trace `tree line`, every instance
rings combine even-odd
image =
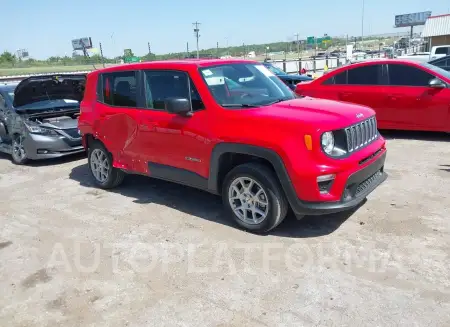
[[[97,54],[86,57],[83,55],[75,53],[71,56],[52,56],[45,60],[39,60],[31,58],[26,59],[22,59],[10,52],[4,51],[0,56],[0,68],[29,67],[38,66],[81,65],[118,63],[125,58],[121,56],[113,58],[102,57]],[[199,50],[200,55],[208,55],[220,57],[225,55],[236,56],[242,56],[252,51],[259,55],[263,55],[272,52],[297,52],[297,43],[295,42],[277,42],[265,44],[257,44],[223,47],[219,47]],[[190,49],[190,51],[162,54],[160,55],[149,53],[139,56],[142,61],[177,59],[182,59],[189,55],[196,55],[196,49]],[[319,45],[320,49],[324,50],[328,47],[333,46],[340,46],[345,45],[345,40],[341,39],[333,39],[332,44],[323,45]],[[299,49],[304,49],[305,45],[301,44]]]

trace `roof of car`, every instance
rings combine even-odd
[[[353,67],[359,66],[363,66],[373,64],[389,64],[393,63],[408,64],[412,64],[418,66],[422,65],[420,64],[422,63],[414,60],[402,59],[374,58],[372,59],[368,59],[366,60],[353,62],[345,64],[335,69],[333,69],[333,72],[338,71],[349,69]]]
[[[247,63],[260,63],[252,60],[234,59],[189,59],[171,60],[165,60],[145,62],[128,64],[124,64],[118,65],[96,70],[94,72],[98,73],[119,71],[124,70],[142,69],[155,67],[159,67],[163,66],[169,68],[180,68],[184,66],[208,67],[226,64]]]

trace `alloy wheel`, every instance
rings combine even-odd
[[[26,158],[26,154],[25,149],[23,144],[24,138],[23,136],[19,136],[15,138],[14,138],[12,146],[12,153],[14,157],[15,157],[17,161],[20,161]]]
[[[237,177],[231,184],[228,191],[228,196],[229,202],[234,213],[239,219],[248,224],[259,224],[267,218],[269,209],[268,197],[265,191],[261,185],[253,179],[249,177]]]
[[[102,183],[106,182],[109,176],[111,168],[107,154],[103,151],[99,149],[94,149],[91,154],[90,163],[91,170],[95,178],[101,183]]]

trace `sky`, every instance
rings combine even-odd
[[[123,49],[130,48],[137,55],[148,54],[148,42],[150,42],[152,52],[158,54],[185,51],[187,41],[192,52],[197,47],[192,24],[196,21],[201,22],[199,45],[200,49],[215,47],[218,41],[220,46],[264,43],[294,40],[297,33],[303,38],[327,34],[331,36],[348,35],[361,35],[364,25],[364,35],[401,32],[407,32],[408,28],[394,29],[394,15],[426,11],[432,11],[432,15],[450,13],[450,2],[446,0],[327,0],[315,1],[307,0],[285,1],[261,0],[256,1],[244,0],[191,0],[187,1],[175,0],[147,1],[143,0],[79,0],[75,1],[47,0],[24,0],[20,1],[2,0],[2,27],[9,27],[1,31],[0,52],[7,51],[14,52],[20,49],[27,49],[31,57],[38,59],[44,59],[50,56],[72,55],[71,39],[90,36],[96,48],[101,41],[104,55],[110,57],[123,55]],[[364,15],[361,7],[364,1]]]

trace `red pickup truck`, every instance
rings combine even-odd
[[[128,173],[136,173],[187,185],[222,196],[225,208],[241,227],[254,232],[266,232],[276,227],[285,217],[290,207],[298,217],[338,212],[355,207],[387,177],[384,168],[386,153],[385,141],[378,132],[374,111],[363,106],[297,96],[278,78],[261,63],[247,60],[212,60],[159,61],[117,66],[91,72],[88,76],[79,121],[79,127],[93,179],[98,186],[105,189],[117,187]]]

